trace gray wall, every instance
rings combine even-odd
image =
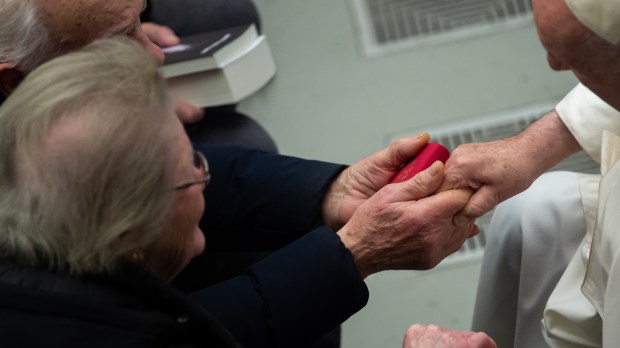
[[[485,114],[560,97],[572,87],[575,81],[571,74],[553,72],[547,66],[544,52],[537,39],[533,25],[510,32],[409,50],[378,58],[367,58],[358,53],[355,26],[346,0],[256,0],[263,20],[264,31],[272,47],[279,70],[274,81],[258,94],[241,104],[241,109],[253,116],[274,135],[283,153],[335,161],[352,162],[384,146],[386,137],[404,130]]]
[[[309,158],[351,163],[385,146],[391,137],[408,131],[495,113],[561,98],[576,82],[571,74],[554,72],[548,68],[544,51],[538,41],[533,24],[508,32],[401,51],[379,58],[364,58],[357,46],[355,26],[347,0],[256,0],[263,22],[263,28],[273,50],[278,67],[276,78],[263,90],[240,104],[240,109],[258,120],[274,137],[282,153]],[[388,272],[370,277],[367,281],[371,294],[369,305],[344,325],[343,347],[399,347],[405,330],[412,322],[435,323],[455,329],[468,329],[479,270],[479,261],[461,266],[441,267],[429,272]]]

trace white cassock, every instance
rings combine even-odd
[[[547,342],[553,347],[620,347],[620,259],[616,256],[620,255],[620,163],[620,113],[603,101],[582,85],[578,85],[555,109],[585,151],[594,159],[601,163],[601,176],[584,175],[580,180],[580,188],[587,229],[587,233],[578,249],[549,299],[544,313],[543,326],[547,336]]]

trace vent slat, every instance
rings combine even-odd
[[[389,35],[376,35],[384,38],[382,42],[390,42],[413,38],[420,33],[431,32],[436,34],[443,33],[465,27],[483,25],[499,22],[515,17],[531,14],[531,5],[530,0],[461,0],[457,2],[450,0],[425,1],[421,0],[366,0],[368,9],[373,22],[382,24],[388,30],[382,30]],[[432,30],[424,30],[423,27],[432,28]],[[411,30],[406,28],[416,28],[419,30]]]
[[[356,13],[363,15],[358,17],[360,28],[369,32],[363,37],[372,38],[376,41],[363,43],[374,50],[407,43],[415,44],[416,40],[428,41],[437,36],[444,38],[464,29],[475,28],[480,33],[482,28],[488,29],[488,33],[497,33],[496,25],[513,21],[517,19],[531,18],[532,11],[531,0],[461,0],[457,1],[449,0],[349,0],[362,9]]]

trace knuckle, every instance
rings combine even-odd
[[[441,327],[437,326],[439,325],[434,324],[430,324],[429,326],[428,324],[428,328],[430,331],[437,332],[441,331]]]
[[[401,137],[392,142],[392,146],[394,147],[398,147],[406,143],[407,143],[407,139],[403,137]]]
[[[428,183],[428,179],[424,172],[415,175],[411,180],[412,188],[418,191],[423,191],[427,189]]]

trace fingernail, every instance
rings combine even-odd
[[[436,162],[435,162],[429,167],[428,171],[431,176],[436,176],[439,172],[439,164]]]
[[[174,34],[174,33],[169,32],[164,34],[164,39],[169,42],[176,42],[180,40],[179,37]]]

